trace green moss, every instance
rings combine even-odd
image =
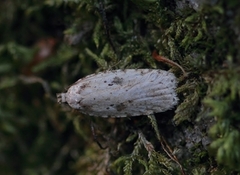
[[[36,174],[94,174],[107,172],[118,174],[183,174],[183,170],[188,174],[239,174],[240,155],[239,130],[239,100],[240,94],[239,72],[240,57],[239,46],[240,5],[238,0],[208,2],[195,10],[191,6],[191,0],[188,4],[181,1],[153,0],[112,1],[80,0],[71,1],[61,0],[48,0],[27,2],[4,1],[0,2],[0,29],[1,33],[0,58],[0,90],[0,128],[2,132],[0,148],[5,161],[0,165],[1,174]],[[179,82],[177,91],[180,100],[177,108],[151,117],[142,116],[124,119],[105,119],[86,116],[56,105],[55,93],[59,93],[78,79],[91,73],[109,69],[125,69],[127,68],[158,68],[172,71],[178,78]],[[50,57],[30,67],[31,75],[26,75],[24,71],[36,57],[39,48],[35,44],[50,36],[58,43],[52,48]],[[181,65],[187,73],[188,77],[183,77],[180,69],[154,61],[151,55],[153,50]],[[108,148],[104,151],[97,148],[91,137],[90,125],[92,121],[96,129],[97,140]],[[204,139],[208,133],[211,140],[208,151]]]
[[[225,164],[229,169],[239,170],[240,152],[239,148],[240,144],[239,139],[240,133],[238,129],[238,124],[240,120],[239,115],[240,117],[239,102],[240,92],[239,69],[234,67],[232,69],[228,69],[219,71],[214,79],[211,89],[208,95],[204,101],[207,106],[211,107],[212,111],[211,111],[210,115],[216,118],[217,121],[215,125],[210,129],[209,133],[214,139],[210,146],[211,151],[215,153],[217,161],[221,164]]]

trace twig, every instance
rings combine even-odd
[[[156,50],[154,50],[152,54],[152,57],[158,61],[162,62],[167,63],[173,66],[179,67],[183,73],[184,77],[188,76],[187,75],[187,74],[183,68],[177,63],[170,60],[164,57],[157,54]]]
[[[54,97],[51,93],[51,89],[49,85],[46,81],[39,77],[33,76],[28,76],[20,75],[19,77],[19,81],[20,79],[23,83],[27,84],[40,83],[42,86],[48,98],[49,97],[52,101],[56,102],[56,97]]]
[[[107,38],[115,54],[116,54],[116,50],[111,38],[109,27],[108,21],[106,15],[105,8],[103,3],[102,0],[98,0],[99,5],[99,9],[98,10],[102,17],[103,24]]]
[[[158,128],[156,119],[154,115],[148,115],[148,118],[150,118],[151,122],[157,136],[158,140],[159,140],[162,147],[162,148],[167,155],[175,162],[179,165],[182,175],[185,175],[185,173],[182,166],[179,162],[177,158],[173,153],[172,149],[170,147],[167,143],[165,139],[160,135],[159,130]]]

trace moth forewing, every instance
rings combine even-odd
[[[175,75],[168,71],[152,69],[128,69],[124,70],[120,70],[108,71],[90,75],[80,79],[70,87],[66,93],[57,94],[58,102],[61,103],[66,102],[71,107],[80,111],[81,112],[89,115],[105,117],[123,117],[130,116],[147,115],[165,111],[173,108],[177,104],[178,100],[176,92],[177,81]]]

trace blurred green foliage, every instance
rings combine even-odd
[[[196,175],[207,174],[239,174],[240,154],[240,121],[240,91],[239,87],[240,45],[240,4],[238,0],[203,1],[131,0],[116,1],[104,0],[46,0],[42,1],[30,0],[23,1],[3,0],[0,4],[0,153],[0,174],[21,174],[26,175],[49,174],[56,174],[61,175],[68,174],[126,174],[192,174]],[[78,79],[92,73],[109,69],[148,68],[170,69],[168,65],[155,62],[150,55],[154,49],[164,56],[179,63],[188,72],[188,77],[183,77],[181,71],[174,67],[170,70],[179,78],[178,92],[180,100],[174,115],[174,110],[152,116],[143,116],[119,119],[111,118],[96,118],[83,115],[66,107],[57,105],[55,94],[63,91]],[[101,150],[98,143],[107,149]]]

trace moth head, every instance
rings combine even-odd
[[[56,94],[57,96],[57,102],[60,104],[68,102],[66,100],[66,93],[60,93]]]

